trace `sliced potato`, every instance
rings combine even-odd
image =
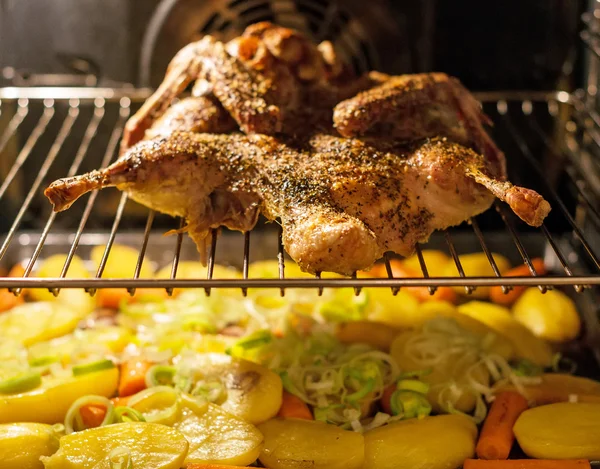
[[[393,423],[367,432],[364,436],[365,442],[365,461],[362,469],[393,469],[400,468],[423,469],[453,469],[461,467],[465,459],[473,457],[477,435],[477,429],[474,423],[467,417],[460,415],[428,416],[422,419],[410,419]]]
[[[543,339],[559,343],[571,341],[579,335],[581,328],[581,321],[574,302],[565,294],[558,290],[549,290],[544,294],[536,287],[527,289],[514,305],[512,311],[515,319],[524,325],[537,336]]]
[[[275,416],[280,409],[282,397],[282,383],[279,376],[265,367],[252,362],[222,354],[209,353],[197,356],[193,365],[196,378],[213,381],[218,380],[223,384],[226,396],[222,402],[218,402],[226,411],[251,423],[255,424],[263,422]]]
[[[479,321],[487,325],[495,331],[511,341],[517,356],[528,360],[540,366],[549,366],[552,364],[553,352],[549,344],[545,341],[537,337],[528,329],[515,319],[510,313],[508,309],[501,306],[490,303],[477,301],[472,301],[462,305],[457,308],[459,312]]]
[[[398,335],[392,344],[390,353],[402,371],[422,371],[429,368],[432,372],[419,378],[430,385],[427,397],[436,412],[448,412],[448,401],[457,409],[464,412],[470,412],[476,405],[476,396],[471,390],[467,373],[470,371],[473,378],[485,385],[489,384],[489,372],[484,365],[475,365],[480,360],[476,349],[467,349],[443,356],[436,364],[424,365],[413,358],[413,354],[407,349],[407,344],[419,335],[420,331],[407,331]]]
[[[364,457],[364,437],[359,433],[343,430],[335,426],[320,422],[300,419],[283,419],[277,418],[259,425],[259,429],[264,435],[264,447],[260,454],[259,459],[268,469],[302,469],[310,467],[312,469],[357,469],[363,467]]]
[[[44,467],[39,458],[43,456],[50,456],[58,450],[59,444],[59,440],[58,436],[51,425],[36,423],[13,423],[9,424],[0,424],[0,469],[40,469]]]
[[[188,443],[183,434],[173,428],[159,424],[142,422],[127,422],[89,429],[64,436],[60,440],[60,447],[57,453],[42,460],[46,469],[111,469],[111,452],[121,448],[126,451],[134,468],[171,469],[178,469],[182,467],[188,450]]]
[[[99,354],[112,353],[120,353],[133,338],[132,334],[128,329],[118,326],[107,326],[94,329],[89,329],[77,330],[72,334],[60,337],[44,342],[40,342],[33,345],[28,350],[30,363],[47,358],[54,358],[61,361],[64,365],[70,363],[74,360],[88,360]]]
[[[586,459],[595,460],[600,459],[600,403],[557,403],[538,407],[527,410],[521,414],[514,426],[514,434],[520,446],[528,456],[541,459]]]
[[[68,410],[75,400],[86,395],[98,395],[111,398],[116,392],[118,384],[119,372],[117,367],[69,378],[52,378],[44,381],[40,387],[30,391],[16,394],[0,395],[0,423],[21,422],[32,421],[51,424],[63,422]]]
[[[56,298],[48,289],[28,289],[27,292],[30,298],[36,301],[56,301],[64,304],[83,313],[89,313],[93,311],[95,307],[95,300],[87,293],[81,289],[62,289]],[[48,278],[59,277],[61,273],[67,257],[65,254],[57,254],[44,259],[34,273],[35,277]],[[90,274],[81,258],[74,256],[69,267],[66,278],[89,278]]]
[[[136,249],[125,245],[113,244],[103,272],[103,278],[132,278],[134,274],[140,252]],[[98,268],[105,250],[107,246],[103,245],[94,247],[91,252],[91,258],[96,269]],[[148,278],[153,276],[154,268],[150,260],[146,258],[143,263],[140,274],[140,278]]]
[[[196,463],[201,464],[217,464],[241,466],[246,466],[254,462],[258,457],[262,446],[263,436],[255,426],[225,411],[217,405],[209,404],[206,408],[195,411],[188,408],[184,409],[182,418],[173,426],[185,436],[190,444],[188,454],[185,461],[186,464]]]
[[[87,313],[64,304],[50,301],[51,302],[38,302],[26,303],[16,307],[0,316],[0,338],[5,339],[15,339],[27,346],[39,342],[62,336],[71,332],[76,328],[79,322]]]
[[[583,377],[579,377],[567,374],[555,373],[547,373],[542,375],[540,384],[524,386],[524,396],[534,405],[543,405],[561,402],[568,402],[572,399],[576,399],[579,402],[591,402],[600,403],[600,382]],[[495,392],[500,392],[505,390],[518,391],[513,385],[503,383],[495,386]]]
[[[416,327],[415,324],[421,324],[419,302],[414,296],[402,290],[394,297],[390,289],[384,288],[368,288],[362,290],[368,292],[369,301],[366,307],[365,315],[367,319],[386,324],[397,329],[408,329]]]
[[[181,279],[207,279],[208,266],[203,266],[200,262],[188,261],[183,261],[178,264],[176,278]],[[215,264],[213,270],[213,279],[234,279],[243,277],[240,271],[234,268]],[[155,278],[166,279],[171,278],[172,265],[168,264],[155,273]],[[241,296],[241,290],[238,288],[222,289],[214,290],[220,294],[235,295]],[[174,289],[173,293],[176,297],[186,289]]]
[[[459,256],[464,272],[467,277],[487,276],[494,278],[495,274],[489,262],[485,253],[473,253],[469,254],[464,254]],[[506,257],[496,253],[491,253],[501,274],[510,269],[510,263]],[[490,287],[478,287],[469,297],[480,299],[485,299],[489,297]],[[457,267],[454,262],[448,262],[442,276],[447,277],[454,277],[459,275]],[[464,287],[453,287],[456,292],[462,295],[466,295]]]
[[[421,251],[427,267],[428,274],[433,277],[440,277],[445,275],[448,263],[452,262],[452,260],[447,254],[442,251],[436,250],[428,250],[426,249]],[[403,261],[406,266],[407,267],[416,272],[422,272],[419,258],[416,254],[407,258]]]

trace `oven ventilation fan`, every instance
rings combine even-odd
[[[161,81],[170,58],[183,46],[208,34],[226,41],[240,34],[248,25],[261,21],[269,21],[299,30],[317,42],[328,40],[332,41],[343,60],[352,66],[357,73],[380,68],[382,63],[389,65],[385,50],[393,49],[394,63],[408,63],[410,53],[399,50],[401,45],[407,43],[404,39],[401,27],[393,21],[389,5],[385,0],[346,0],[342,1],[328,0],[163,0],[156,9],[147,28],[142,45],[140,64],[140,85],[156,87]]]

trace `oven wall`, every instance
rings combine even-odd
[[[442,70],[457,76],[473,89],[536,89],[571,88],[581,83],[580,43],[577,32],[581,29],[580,17],[587,0],[505,0],[501,2],[482,2],[478,0],[387,0],[399,24],[408,30],[411,53],[410,67],[386,63],[382,64],[383,71],[398,73],[434,70]],[[99,65],[103,78],[136,84],[139,74],[138,66],[142,38],[149,19],[159,0],[0,0],[0,67],[9,66],[41,73],[69,72],[56,57],[57,52],[85,56]],[[399,44],[390,43],[389,47],[398,51]]]

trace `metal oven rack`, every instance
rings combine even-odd
[[[238,287],[245,291],[250,287],[279,288],[283,296],[286,288],[354,287],[358,295],[362,287],[391,287],[396,293],[401,287],[428,286],[432,295],[439,286],[463,286],[468,293],[481,286],[500,285],[507,291],[517,285],[534,285],[544,291],[555,286],[572,285],[578,293],[600,283],[599,238],[593,238],[600,233],[599,192],[595,191],[594,171],[584,166],[586,160],[598,165],[596,150],[600,147],[600,116],[591,108],[583,95],[563,92],[493,93],[478,95],[495,124],[493,132],[505,137],[509,168],[514,168],[513,182],[525,184],[541,192],[551,203],[553,212],[537,233],[526,227],[501,203],[494,205],[495,212],[471,219],[459,230],[447,230],[438,236],[455,262],[458,274],[454,277],[432,277],[422,254],[423,245],[417,247],[423,277],[394,278],[388,256],[384,260],[389,278],[364,278],[355,274],[350,278],[286,278],[285,273],[285,257],[279,230],[275,255],[279,264],[279,279],[248,278],[253,233],[239,234],[239,259],[231,261],[242,269],[243,279],[222,279],[212,278],[219,239],[215,231],[209,253],[207,278],[189,279],[177,278],[183,235],[179,233],[172,242],[171,279],[140,278],[142,264],[155,239],[155,212],[148,211],[143,235],[139,237],[139,254],[134,275],[129,279],[103,278],[103,272],[124,218],[128,195],[122,194],[115,207],[110,229],[105,237],[106,249],[94,278],[66,278],[73,257],[78,251],[91,215],[99,208],[97,191],[77,203],[83,210],[77,218],[71,219],[67,258],[59,278],[34,278],[32,273],[48,239],[56,237],[55,222],[69,220],[70,213],[54,214],[48,205],[37,211],[46,218],[37,221],[41,230],[25,263],[25,274],[21,277],[0,277],[0,288],[8,288],[18,295],[23,288],[37,287],[48,288],[56,294],[62,288],[84,288],[93,293],[97,288],[125,287],[133,294],[136,288],[160,286],[172,292],[173,288],[190,287],[210,288]],[[148,95],[148,91],[87,88],[0,88],[0,154],[6,163],[6,148],[12,145],[12,162],[0,183],[0,208],[16,200],[17,211],[9,220],[8,232],[0,238],[0,262],[11,257],[15,261],[20,235],[34,203],[52,179],[52,169],[66,158],[64,147],[66,141],[77,141],[68,170],[58,176],[73,175],[93,167],[105,166],[114,160],[123,125],[132,112]],[[491,235],[484,225],[503,231],[504,249],[516,249],[518,259],[527,265],[531,273],[530,277],[503,277],[494,260],[489,241]],[[476,247],[485,254],[495,275],[490,277],[467,277],[461,264],[455,239],[466,234],[472,237],[469,249]],[[533,266],[526,238],[532,236],[545,246],[547,261],[557,267],[553,275],[540,275]],[[41,156],[40,164],[34,166],[33,180],[21,194],[9,195],[9,190],[27,170],[27,163]],[[99,126],[108,126],[108,138],[104,143],[97,137]],[[87,162],[87,155],[95,152],[102,155],[99,161]],[[563,198],[559,185],[570,187],[568,200]],[[31,132],[23,133],[24,121],[30,121]],[[47,148],[41,148],[44,137],[48,138]],[[173,228],[181,227],[181,222],[173,220]],[[234,235],[225,232],[220,238],[227,239]],[[59,130],[55,133],[48,131],[53,126]]]

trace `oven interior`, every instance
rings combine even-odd
[[[177,286],[216,288],[225,286],[278,288],[284,296],[286,288],[333,288],[343,286],[392,288],[425,285],[433,292],[440,285],[459,285],[470,291],[484,285],[536,285],[543,291],[560,287],[577,301],[585,324],[584,334],[570,351],[583,365],[580,373],[600,378],[600,155],[600,116],[596,99],[600,58],[600,10],[595,2],[503,2],[484,12],[476,2],[432,2],[373,2],[320,0],[290,1],[271,0],[112,2],[102,7],[115,12],[112,27],[121,30],[110,39],[121,47],[118,55],[98,29],[85,32],[77,19],[93,12],[93,6],[78,6],[63,0],[49,12],[74,26],[46,52],[43,28],[28,41],[14,25],[31,15],[33,2],[0,1],[2,85],[0,103],[0,268],[20,263],[26,268],[23,278],[0,277],[0,286],[19,294],[24,287],[40,286],[59,294],[60,288],[86,288],[92,295],[97,288],[121,286],[134,289],[158,285],[170,291]],[[235,35],[248,24],[262,20],[271,20],[303,30],[318,39],[331,38],[357,71],[375,68],[397,73],[439,69],[457,76],[476,91],[494,125],[490,133],[507,156],[510,181],[536,189],[554,208],[541,229],[528,228],[501,204],[457,227],[436,234],[420,249],[440,249],[454,258],[459,276],[433,279],[421,255],[422,278],[293,279],[285,277],[286,258],[277,224],[262,223],[250,233],[220,232],[210,248],[208,279],[178,280],[177,267],[181,260],[198,258],[195,248],[185,235],[163,236],[182,222],[147,210],[114,189],[85,196],[66,213],[53,214],[42,192],[51,180],[104,166],[113,161],[125,121],[143,102],[162,75],[170,57],[186,43],[208,32],[225,39]],[[140,251],[135,276],[125,280],[103,278],[102,271],[114,243],[130,245]],[[493,252],[503,253],[515,265],[542,256],[551,270],[550,275],[524,278],[502,278],[491,257]],[[94,279],[66,279],[70,261],[75,254],[87,260],[92,246],[107,244],[104,258]],[[492,277],[466,277],[458,256],[470,252],[485,252],[496,275]],[[60,279],[39,279],[31,275],[38,261],[58,252],[69,253]],[[248,278],[248,263],[263,259],[278,259],[280,279]],[[172,279],[164,281],[138,277],[143,262],[172,266]],[[226,281],[212,278],[213,263],[234,265],[244,271],[244,279]],[[74,44],[73,34],[81,34],[81,46],[62,49],[59,44]],[[530,20],[539,28],[526,28]]]

